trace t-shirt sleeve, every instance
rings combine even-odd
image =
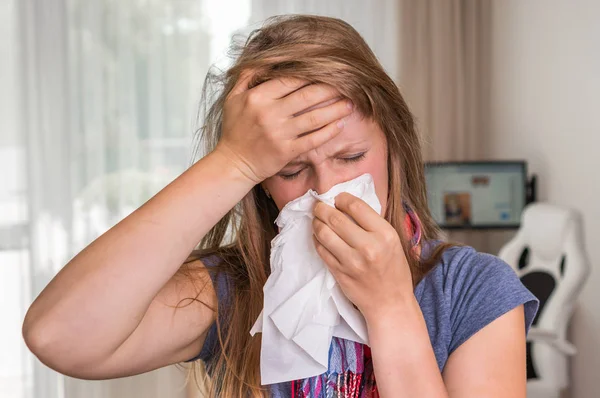
[[[219,350],[218,334],[216,322],[213,322],[208,330],[202,347],[197,356],[185,361],[186,363],[195,361],[199,359],[205,362],[205,363],[211,360]],[[217,298],[219,305],[223,305],[226,301],[227,293],[227,287],[225,275],[222,273],[217,273],[210,269],[213,266],[218,263],[218,259],[214,256],[211,257],[203,258],[202,261],[205,267],[209,268],[209,273],[213,286],[216,291]]]
[[[492,255],[478,252],[471,250],[461,250],[463,256],[459,255],[452,259],[451,264],[448,268],[447,282],[451,282],[446,293],[450,295],[450,318],[451,335],[448,353],[450,354],[477,332],[501,316],[520,305],[524,305],[526,333],[528,332],[538,309],[539,301],[521,282],[512,268],[501,259]]]

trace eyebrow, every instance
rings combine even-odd
[[[335,157],[351,149],[355,146],[361,145],[366,143],[366,141],[362,140],[364,141],[355,142],[348,145],[337,151],[336,153],[328,157]],[[294,160],[285,165],[284,169],[288,167],[307,164],[310,162],[303,160]]]

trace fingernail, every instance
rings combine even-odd
[[[341,129],[342,128],[344,128],[345,124],[345,123],[344,119],[340,119],[337,123],[337,127]]]
[[[353,109],[354,107],[354,105],[352,101],[347,101],[347,106],[349,109]]]

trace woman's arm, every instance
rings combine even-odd
[[[380,397],[459,397],[463,398],[496,397],[525,397],[526,383],[525,356],[525,330],[523,306],[517,307],[494,321],[472,336],[451,354],[444,369],[443,378],[439,371],[423,317],[416,299],[413,303],[398,306],[368,322],[374,369]]]
[[[451,354],[444,369],[443,376],[450,397],[505,397],[526,398],[526,341],[524,307],[520,305],[493,321],[471,337]]]
[[[55,369],[73,376],[85,378],[104,378],[142,372],[192,357],[198,352],[203,340],[203,334],[213,320],[213,312],[199,302],[176,311],[170,307],[187,297],[195,297],[198,291],[189,281],[174,275],[194,247],[212,226],[255,185],[218,152],[214,152],[198,162],[149,201],[96,240],[70,261],[42,292],[29,309],[24,322],[23,331],[26,343],[42,362]],[[216,303],[211,283],[203,283],[204,289],[200,298],[213,308]]]
[[[424,319],[418,303],[415,298],[387,309],[381,307],[381,312],[372,313],[367,323],[375,377],[379,394],[382,398],[395,397],[414,397],[445,398],[449,396],[437,364]]]
[[[276,173],[297,156],[318,146],[339,134],[344,125],[338,121],[352,112],[345,99],[295,117],[299,111],[340,96],[338,91],[329,86],[295,80],[271,80],[249,90],[250,72],[241,77],[225,103],[221,138],[216,150],[194,165],[145,204],[97,239],[71,260],[42,292],[29,309],[23,325],[23,333],[26,343],[42,362],[63,373],[80,378],[109,378],[139,373],[191,358],[199,352],[207,329],[215,317],[209,307],[197,302],[176,310],[171,307],[201,291],[200,299],[213,309],[216,302],[214,290],[206,276],[196,285],[177,273],[181,265],[203,236],[259,182]]]

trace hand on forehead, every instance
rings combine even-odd
[[[342,99],[341,95],[340,97],[333,98],[328,100],[312,106],[300,112],[295,114],[294,117],[299,116],[308,112],[312,110],[322,108],[338,101]]]
[[[356,111],[354,111],[343,119],[345,123],[344,130],[338,135],[320,146],[318,149],[320,151],[326,148],[330,148],[334,151],[339,149],[340,146],[348,145],[361,140],[364,138],[366,131],[363,131],[365,126],[361,126],[360,119]],[[299,116],[316,109],[323,108],[327,106],[343,99],[340,93],[339,96],[322,102],[315,105],[311,106],[296,114],[294,116]],[[306,132],[303,135],[311,133],[312,131]],[[298,156],[301,157],[305,154]]]
[[[345,125],[343,130],[336,136],[309,152],[324,154],[326,156],[331,156],[340,151],[354,147],[374,140],[379,138],[379,128],[371,119],[363,118],[357,111],[343,118]],[[303,113],[309,112],[310,110],[324,107],[340,99],[332,99],[316,105],[302,112]],[[305,153],[298,156],[296,159],[305,159],[309,153]],[[312,133],[307,132],[302,135]]]

